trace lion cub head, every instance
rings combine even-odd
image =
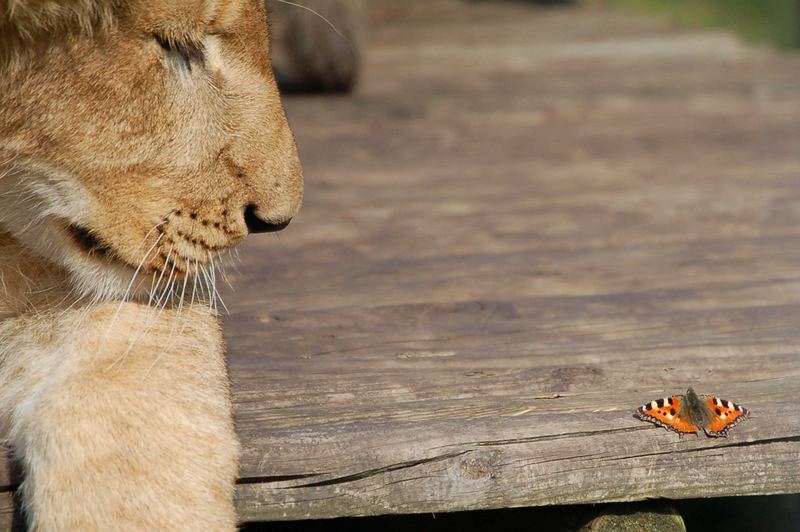
[[[250,233],[281,230],[297,212],[302,199],[302,172],[293,138],[281,105],[269,59],[266,15],[263,0],[0,0],[0,175],[0,229],[35,255],[67,271],[77,292],[102,297],[119,297],[160,277],[185,278],[207,268]]]

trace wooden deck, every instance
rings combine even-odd
[[[285,233],[249,240],[228,303],[227,333],[243,455],[238,504],[243,520],[271,520],[687,497],[800,492],[800,156],[800,57],[747,47],[727,34],[682,31],[661,19],[584,8],[543,10],[516,4],[442,2],[421,2],[404,14],[378,13],[361,90],[353,98],[293,98],[286,102],[307,169],[307,200],[301,217]],[[754,413],[726,439],[683,437],[632,418],[633,410],[642,402],[690,387],[742,403]],[[0,528],[10,500],[7,474],[0,473]]]

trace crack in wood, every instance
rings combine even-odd
[[[577,437],[592,437],[605,434],[623,433],[641,430],[648,430],[652,427],[645,426],[640,427],[629,427],[614,429],[610,429],[595,431],[586,431],[558,434],[554,434],[499,440],[495,440],[480,442],[471,442],[467,445],[472,445],[484,447],[487,446],[497,446],[522,444],[556,440]]]
[[[706,448],[707,449],[719,449],[737,447],[746,447],[764,445],[776,443],[796,443],[800,442],[800,435],[792,436],[771,438],[731,443],[722,444]],[[680,451],[683,452],[690,452],[690,450]]]
[[[673,450],[649,453],[610,458],[605,460],[616,461],[627,460],[637,458],[675,454],[694,453],[704,451],[738,447],[748,447],[772,444],[775,443],[795,443],[800,442],[800,436],[790,436],[788,437],[782,437],[732,443],[687,449]]]
[[[358,473],[353,474],[316,482],[286,487],[281,489],[294,489],[327,486],[352,482],[381,474],[415,467],[421,465],[433,463],[451,459],[473,452],[471,449],[458,452],[450,453],[429,458],[404,462],[388,466],[366,470]]]
[[[358,473],[315,482],[285,487],[281,489],[294,489],[326,486],[351,482],[389,472],[415,467],[420,465],[438,462],[464,455],[474,451],[472,449],[451,453],[429,458],[405,462],[388,466],[366,470]],[[736,447],[746,447],[779,443],[793,443],[800,442],[800,435],[794,436],[764,439],[752,441],[739,442],[692,449],[673,450],[611,458],[606,460],[616,461],[655,456],[687,453]],[[636,430],[640,428],[624,428],[561,434],[535,437],[472,443],[479,446],[510,445],[528,443],[573,437],[592,436]],[[327,473],[312,473],[292,475],[251,477],[238,480],[239,485],[277,483],[321,476]],[[566,461],[590,457],[595,455],[589,454],[534,462],[528,465],[535,465],[558,461]],[[405,479],[400,482],[409,481]]]
[[[238,479],[236,483],[240,485],[257,484],[264,484],[284,482],[296,480],[301,480],[321,476],[329,473],[311,473],[307,474],[282,475],[268,476],[256,476]]]
[[[569,456],[536,461],[524,460],[518,460],[511,462],[497,464],[500,467],[527,467],[556,462],[563,462],[575,460],[579,460],[596,457],[597,453],[586,454]]]

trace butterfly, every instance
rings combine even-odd
[[[654,400],[638,408],[635,414],[640,420],[649,421],[679,433],[697,433],[702,429],[708,437],[724,437],[730,429],[745,419],[750,412],[738,404],[709,395],[697,395],[693,389],[689,388],[685,395],[680,395]]]

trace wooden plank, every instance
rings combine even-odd
[[[289,519],[537,505],[790,492],[800,491],[800,419],[791,406],[800,396],[798,239],[800,78],[797,58],[752,51],[725,35],[685,34],[651,19],[621,25],[617,15],[593,11],[545,13],[492,5],[492,11],[449,10],[448,24],[433,24],[418,13],[376,35],[361,93],[350,101],[289,101],[289,108],[307,166],[310,194],[301,221],[278,242],[248,242],[228,325],[240,431],[246,444],[242,463],[250,475],[239,488],[239,507],[245,519]],[[683,438],[632,419],[635,405],[690,385],[746,403],[755,414],[727,439]]]
[[[800,425],[800,270],[800,57],[750,49],[725,34],[679,31],[662,19],[584,8],[544,11],[517,4],[443,2],[414,3],[400,16],[385,16],[373,34],[362,87],[351,99],[289,99],[287,106],[306,167],[308,193],[304,212],[287,232],[246,242],[239,271],[232,271],[226,330],[243,458],[238,503],[243,520],[291,519],[628,500],[800,492]],[[647,400],[691,386],[745,404],[754,414],[726,439],[681,437],[632,418],[633,408]],[[0,464],[0,492],[9,490],[7,471]]]
[[[240,486],[239,503],[244,519],[280,518],[293,519],[324,515],[365,515],[448,511],[522,506],[638,500],[655,496],[679,498],[778,493],[800,489],[796,473],[798,450],[795,427],[783,426],[784,436],[761,440],[752,431],[744,435],[747,443],[677,443],[664,435],[646,434],[645,429],[618,423],[619,412],[603,415],[573,411],[561,416],[540,416],[517,423],[521,436],[508,438],[509,428],[515,424],[503,418],[503,423],[472,421],[479,427],[468,444],[454,444],[452,438],[430,439],[431,428],[443,435],[463,427],[463,423],[392,425],[390,431],[379,425],[357,436],[394,442],[395,448],[368,449],[358,444],[352,452],[372,451],[364,461],[372,466],[336,468],[338,473],[314,475],[297,481],[265,477],[262,482]],[[345,445],[361,438],[344,439],[337,435],[327,440],[343,446],[339,456],[351,453]],[[530,424],[559,424],[558,433],[530,430]],[[575,418],[583,419],[581,425],[568,423]],[[598,423],[597,430],[584,430],[593,423]],[[791,408],[788,404],[781,411],[788,413]],[[527,421],[527,431],[518,426]],[[742,466],[731,468],[731,460]],[[315,470],[303,467],[304,474]],[[621,408],[619,402],[609,408]]]
[[[11,493],[5,492],[0,492],[0,530],[4,531],[13,529],[14,521],[14,501]]]

